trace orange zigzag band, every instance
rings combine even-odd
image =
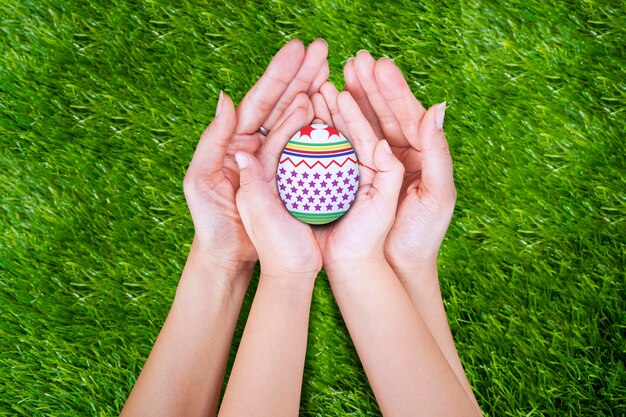
[[[349,157],[344,160],[341,164],[336,161],[337,160],[332,160],[328,165],[324,165],[321,161],[317,161],[311,165],[305,160],[304,159],[299,162],[296,165],[289,157],[286,158],[280,161],[281,164],[287,161],[289,161],[294,167],[298,167],[300,165],[304,163],[309,169],[313,169],[318,164],[322,166],[322,167],[326,169],[329,167],[333,164],[337,164],[340,168],[344,166],[347,161],[350,161],[354,163],[358,162],[354,159]]]

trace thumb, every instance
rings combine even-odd
[[[240,183],[240,188],[247,192],[252,191],[262,183],[264,184],[263,171],[259,162],[254,156],[246,152],[237,152],[235,155],[235,159],[239,169]]]
[[[226,153],[236,123],[235,116],[235,109],[231,98],[227,95],[221,92],[217,107],[216,116],[202,134],[194,154],[190,163],[188,171],[192,172],[200,170],[207,170],[211,172],[220,172],[223,166]]]
[[[403,164],[394,156],[386,140],[380,140],[376,145],[374,152],[374,161],[376,168],[376,174],[373,180],[373,188],[384,197],[384,200],[393,204],[394,212],[398,201],[399,195],[403,180],[404,168]]]
[[[450,198],[454,199],[456,195],[453,178],[453,165],[448,144],[443,129],[443,123],[446,107],[446,101],[432,106],[426,113],[420,126],[419,135],[421,152],[422,180],[421,184],[426,190],[439,198]]]
[[[258,160],[252,155],[246,152],[236,152],[235,159],[239,168],[240,184],[237,194],[237,205],[240,211],[241,216],[245,225],[246,219],[253,220],[250,218],[265,214],[271,206],[273,197],[269,185],[265,180],[262,167]]]

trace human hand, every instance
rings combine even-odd
[[[367,51],[361,51],[354,60],[347,63],[344,72],[348,90],[356,92],[360,106],[372,109],[367,111],[372,121],[384,137],[388,139],[394,152],[403,163],[406,170],[397,218],[385,244],[387,259],[397,268],[418,268],[435,263],[440,246],[452,216],[456,199],[451,156],[443,130],[445,103],[436,104],[427,111],[413,95],[399,68],[389,58],[381,58],[376,62]]]
[[[437,269],[437,255],[452,216],[456,199],[451,155],[443,130],[445,103],[435,104],[427,111],[413,95],[401,72],[391,60],[384,58],[375,61],[367,51],[360,51],[355,58],[348,61],[344,68],[346,89],[352,93],[379,136],[387,138],[395,155],[403,162],[406,170],[395,222],[385,242],[385,255],[418,311],[475,408],[477,415],[481,413],[458,356],[446,317],[439,287]],[[323,86],[320,91],[330,91],[329,87]]]
[[[344,68],[346,88],[353,96],[379,138],[387,138],[394,154],[404,165],[405,171],[396,218],[385,243],[385,256],[396,270],[418,270],[436,264],[436,257],[452,215],[456,198],[450,153],[442,128],[445,111],[445,103],[436,104],[427,111],[413,95],[401,72],[391,60],[384,58],[375,61],[367,51],[360,51],[356,58],[348,60]],[[321,93],[312,97],[316,116],[332,123],[340,130],[346,125],[334,103],[338,94],[333,85],[327,82],[321,88]]]
[[[309,101],[306,107],[302,106],[298,107],[285,117],[283,122],[268,135],[266,145],[267,152],[262,152],[260,160],[248,152],[238,151],[235,156],[240,172],[240,185],[236,199],[240,215],[246,230],[259,256],[262,276],[271,276],[279,278],[296,275],[314,279],[322,265],[322,257],[311,227],[290,215],[281,202],[276,185],[276,174],[280,153],[293,134],[303,126],[309,124],[313,118],[313,109]]]
[[[257,253],[246,233],[236,206],[235,194],[239,186],[239,176],[234,157],[239,150],[254,154],[261,152],[266,138],[258,130],[262,126],[271,131],[280,121],[281,116],[289,106],[297,107],[308,101],[306,94],[315,94],[328,75],[327,46],[324,40],[316,40],[305,49],[300,40],[293,40],[286,44],[274,57],[263,75],[246,95],[235,111],[231,99],[225,95],[220,94],[216,117],[203,133],[183,181],[185,196],[193,219],[195,231],[193,247],[213,262],[230,270],[238,270],[244,265],[251,266],[257,259]]]
[[[386,140],[380,142],[349,92],[342,92],[336,96],[335,100],[331,105],[345,123],[343,130],[353,145],[359,159],[359,188],[353,205],[341,219],[329,224],[315,229],[316,238],[322,251],[325,268],[329,271],[342,265],[385,262],[383,242],[394,220],[404,167],[393,155]]]

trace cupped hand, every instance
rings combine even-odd
[[[386,141],[379,141],[369,123],[359,109],[357,104],[348,91],[338,94],[333,105],[345,123],[343,131],[353,145],[359,161],[359,188],[353,205],[343,217],[333,223],[315,228],[316,238],[323,254],[324,264],[327,270],[347,264],[361,264],[365,262],[377,262],[384,261],[384,241],[393,223],[404,170],[402,165],[393,155]]]
[[[256,251],[246,233],[236,206],[235,195],[239,185],[239,175],[234,158],[235,152],[242,151],[258,155],[264,147],[265,136],[257,132],[262,125],[270,131],[281,122],[280,118],[290,106],[294,108],[309,102],[307,94],[315,94],[328,75],[327,46],[324,40],[316,40],[305,49],[301,41],[293,40],[286,44],[274,57],[263,75],[246,95],[235,111],[230,98],[221,93],[215,118],[202,134],[183,182],[185,195],[193,220],[195,230],[194,243],[205,257],[227,268],[238,269],[244,264],[253,264],[258,258]]]
[[[240,151],[235,154],[240,173],[240,185],[237,195],[237,206],[247,233],[256,248],[260,260],[262,276],[287,277],[300,276],[314,279],[322,265],[322,257],[311,227],[293,217],[284,207],[279,196],[276,184],[276,174],[280,153],[293,134],[302,127],[310,123],[313,118],[313,108],[310,104],[306,107],[298,107],[284,118],[283,122],[267,137],[266,152],[262,152],[259,159],[249,153]]]
[[[405,167],[405,171],[396,218],[385,243],[385,256],[394,268],[410,270],[432,265],[436,260],[438,251],[450,221],[456,199],[456,191],[453,180],[452,161],[446,139],[442,128],[445,111],[445,103],[435,104],[427,111],[414,96],[398,67],[388,57],[375,61],[367,51],[360,51],[355,58],[348,60],[344,68],[346,88],[353,96],[379,139],[385,138],[389,143],[393,152]],[[338,94],[333,85],[327,82],[321,88],[321,93],[312,97],[317,117],[329,119],[340,131],[346,124],[334,103]]]

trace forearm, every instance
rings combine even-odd
[[[387,416],[475,415],[474,408],[430,333],[424,321],[416,310],[403,287],[391,268],[385,261],[367,264],[334,266],[327,270],[333,291],[382,412]]]
[[[407,267],[402,268],[393,264],[392,268],[397,275],[411,300],[459,381],[477,409],[479,406],[466,376],[453,340],[452,334],[448,323],[439,285],[436,260],[432,260],[419,267],[411,268]]]
[[[122,412],[122,416],[171,415],[207,416],[216,414],[219,396],[234,330],[252,270],[253,264],[242,264],[232,270],[214,263],[198,249],[197,245],[192,245],[171,309],[145,365],[132,391]]]
[[[267,277],[262,272],[259,283],[220,410],[219,416],[297,416],[298,412],[307,341],[309,313],[314,282],[314,277]]]

